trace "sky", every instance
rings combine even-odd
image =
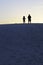
[[[10,24],[15,23],[22,23],[23,21],[22,22],[22,17],[25,16],[26,18],[26,23],[28,23],[27,18],[29,13],[31,15],[32,19],[32,23],[43,23],[43,0],[0,0],[0,24],[7,24],[12,23]]]

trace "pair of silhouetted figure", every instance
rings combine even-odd
[[[27,18],[28,18],[28,24],[30,22],[31,24],[31,15],[29,14]],[[23,23],[25,23],[25,19],[26,19],[24,15],[23,17]]]

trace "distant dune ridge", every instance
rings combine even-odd
[[[11,24],[7,25],[0,25],[0,65],[2,64],[3,65],[43,65],[43,24],[15,24],[9,25]]]

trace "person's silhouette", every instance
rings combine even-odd
[[[25,19],[26,19],[24,15],[23,17],[23,23],[25,23]]]
[[[31,24],[31,15],[29,13],[28,18],[28,24],[30,22]]]

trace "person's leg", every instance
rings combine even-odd
[[[24,18],[24,22],[25,24],[25,20]]]
[[[30,18],[30,22],[31,24],[31,20]]]
[[[31,19],[30,22],[31,24]]]
[[[28,19],[28,23],[29,25],[29,21]]]

